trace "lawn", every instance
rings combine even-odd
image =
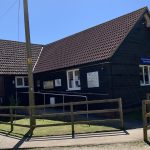
[[[56,135],[62,135],[71,134],[71,125],[62,125],[64,126],[60,126],[44,127],[36,128],[33,133],[33,137],[47,136]],[[75,133],[89,133],[105,131],[108,131],[119,130],[115,128],[114,127],[98,125],[90,125],[90,126],[87,124],[79,124],[75,125]],[[0,132],[3,133],[9,134],[14,136],[23,137],[29,130],[29,128],[21,127],[19,127],[15,126],[13,131],[11,133],[10,130],[10,125],[8,125],[0,124]],[[36,124],[39,125],[48,124],[52,124],[65,123],[61,121],[46,120],[41,119],[37,119]],[[29,119],[23,119],[15,121],[16,124],[20,124],[29,125]]]

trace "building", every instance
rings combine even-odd
[[[45,45],[42,51],[34,71],[35,86],[37,91],[47,92],[64,93],[86,95],[89,100],[96,99],[116,98],[121,97],[123,100],[123,107],[132,107],[140,104],[142,99],[146,99],[146,94],[150,92],[150,14],[148,8],[145,7],[136,11],[91,28],[81,32],[52,43]],[[56,99],[56,102],[62,102],[62,99]]]
[[[29,91],[28,90],[27,69],[27,59],[26,48],[25,43],[13,41],[4,40],[0,40],[0,105],[4,104],[15,103],[16,97],[15,99],[16,93],[17,92]],[[32,44],[31,49],[32,49],[33,59],[33,64],[35,65],[36,62],[42,48],[42,45]]]
[[[145,7],[133,12],[96,26],[81,32],[52,43],[43,46],[34,44],[32,45],[33,67],[35,90],[36,92],[47,93],[52,93],[47,95],[46,96],[46,103],[51,103],[51,97],[54,102],[63,102],[62,94],[78,95],[87,96],[88,100],[100,99],[117,98],[121,97],[123,100],[123,107],[132,107],[141,104],[142,99],[145,99],[147,94],[150,93],[150,14],[148,8]],[[24,92],[28,91],[26,57],[25,48],[25,43],[16,42],[10,41],[0,40],[0,99],[1,103],[6,103],[16,96],[16,93]],[[65,102],[72,101],[83,100],[83,97],[75,97],[66,97]],[[43,95],[36,97],[36,104],[43,104]],[[21,99],[21,103],[25,105],[28,104],[27,92],[25,97]],[[56,94],[60,94],[60,96],[53,95]]]

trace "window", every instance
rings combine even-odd
[[[46,89],[53,89],[54,87],[54,85],[53,80],[49,80],[51,81],[44,81],[43,84],[43,88]]]
[[[80,74],[79,69],[74,69],[76,70],[71,70],[67,71],[67,76],[68,90],[80,90]]]
[[[55,87],[60,87],[61,85],[61,79],[55,79]]]
[[[28,87],[28,78],[26,77],[15,77],[15,82],[16,88],[23,88]]]
[[[150,85],[150,66],[148,65],[141,65],[140,68],[140,84],[143,85]]]

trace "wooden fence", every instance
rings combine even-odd
[[[143,100],[142,103],[142,107],[143,121],[143,135],[144,141],[146,141],[147,143],[148,139],[148,131],[150,128],[149,120],[150,122],[149,118],[150,120],[150,100]]]
[[[83,101],[78,102],[62,103],[51,105],[38,105],[30,107],[31,106],[0,106],[0,110],[2,110],[9,109],[9,113],[5,114],[0,114],[1,117],[10,117],[10,122],[4,122],[0,121],[1,124],[7,124],[11,126],[11,131],[13,131],[13,127],[15,126],[26,127],[30,128],[31,132],[33,132],[33,129],[39,127],[58,126],[67,125],[71,125],[72,133],[72,138],[74,138],[75,134],[75,130],[74,125],[77,124],[93,123],[104,122],[108,122],[119,121],[120,123],[121,129],[124,129],[123,115],[122,106],[122,102],[121,98],[117,98],[119,99],[100,100],[84,101]],[[13,121],[15,117],[20,118],[32,118],[36,119],[41,118],[58,117],[61,116],[70,116],[71,122],[56,124],[35,125],[27,125],[17,124],[13,122]],[[79,121],[75,121],[75,115],[92,114],[115,113],[113,112],[117,112],[119,113],[119,117],[111,119],[97,120],[89,120]],[[113,109],[109,109],[93,110],[78,111],[74,110],[74,106],[81,105],[99,104],[103,104],[101,103],[107,103],[109,106],[109,103],[118,103],[118,104],[117,108]],[[64,106],[68,106],[70,107],[70,111],[66,112],[56,113],[47,114],[47,113],[39,115],[32,112],[35,112],[35,109],[44,108],[49,108],[62,107]],[[21,115],[12,113],[16,110],[25,109],[29,111],[30,113],[30,115]]]

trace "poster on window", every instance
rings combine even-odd
[[[55,87],[60,87],[61,85],[61,79],[55,79]]]
[[[46,89],[53,89],[54,87],[54,86],[52,79],[51,81],[44,81],[43,84],[43,88]]]
[[[96,72],[91,72],[87,73],[87,82],[88,88],[99,87],[99,78],[97,70]]]

